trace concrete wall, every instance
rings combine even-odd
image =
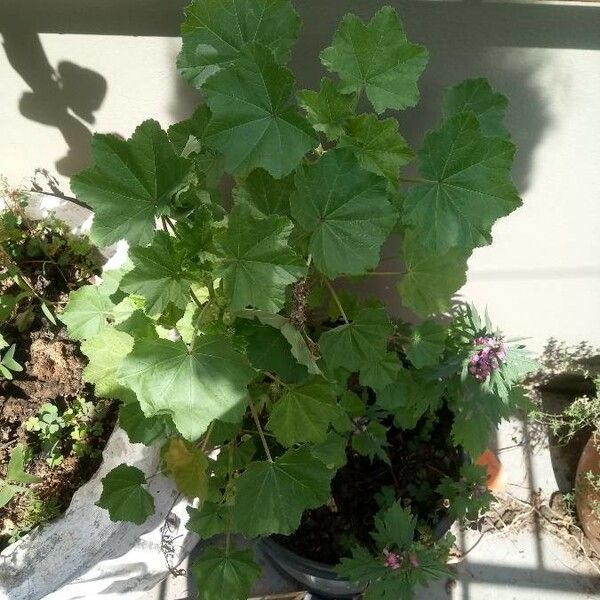
[[[466,77],[486,75],[511,101],[507,122],[519,149],[515,177],[524,199],[524,208],[495,226],[493,246],[477,250],[470,262],[470,279],[460,295],[488,310],[509,335],[532,335],[531,345],[538,350],[551,335],[574,343],[585,339],[600,346],[600,234],[600,5],[569,3],[396,2],[392,2],[403,16],[410,38],[428,45],[432,60],[421,85],[423,101],[418,108],[404,112],[400,118],[404,135],[418,147],[423,132],[437,123],[443,88]],[[0,25],[5,53],[0,52],[0,169],[14,184],[26,182],[38,166],[56,174],[66,190],[68,177],[88,162],[88,140],[93,131],[115,131],[127,136],[140,121],[152,115],[165,126],[189,115],[198,98],[178,77],[173,66],[179,45],[177,34],[183,0],[1,0]],[[306,23],[292,61],[300,86],[315,86],[321,75],[317,54],[328,44],[340,16],[352,10],[366,17],[381,4],[373,1],[296,0],[295,5]],[[385,289],[385,280],[373,283]]]

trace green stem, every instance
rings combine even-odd
[[[427,183],[430,181],[428,180],[423,178],[415,177],[416,178],[410,177],[401,177],[398,179],[402,182],[409,183]]]
[[[200,448],[204,453],[205,451],[212,432],[214,424],[214,421],[212,421],[209,426],[205,435],[204,439]]]
[[[368,272],[367,275],[372,276],[389,276],[402,275],[406,274],[406,271],[379,271],[375,272]]]
[[[288,385],[275,375],[267,371],[263,371],[264,374],[275,382],[283,387],[288,387]]]
[[[255,407],[249,395],[248,397],[248,401],[251,413],[261,440],[266,455],[269,462],[274,463],[266,440],[265,435],[263,430]]]
[[[214,299],[216,297],[216,293],[214,288],[214,284],[212,280],[209,280],[207,283],[207,287],[210,299]]]
[[[199,300],[196,298],[197,303],[200,308],[200,312],[197,318],[195,319],[193,335],[190,345],[189,353],[193,351],[197,335],[198,328],[204,314],[211,303],[210,300],[203,305],[199,304]],[[193,293],[190,288],[190,292]]]
[[[349,321],[340,301],[338,296],[333,287],[328,280],[324,277],[324,281],[330,292],[346,324],[349,324]]]
[[[203,305],[201,301],[200,301],[195,293],[191,287],[189,289],[191,298],[194,301],[198,308],[203,309]]]

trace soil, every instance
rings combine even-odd
[[[450,434],[452,419],[450,411],[444,407],[437,413],[437,418],[430,420],[422,419],[414,430],[404,431],[391,427],[388,432],[389,454],[392,466],[376,458],[372,463],[368,458],[358,455],[349,448],[348,453],[348,463],[338,471],[332,482],[332,500],[328,505],[304,512],[299,529],[290,536],[275,536],[276,540],[284,546],[303,557],[330,565],[337,564],[342,557],[349,555],[349,551],[357,542],[371,548],[374,544],[370,534],[374,527],[374,518],[379,509],[376,497],[384,486],[393,487],[396,498],[401,498],[418,518],[419,523],[434,528],[447,514],[443,505],[444,499],[434,491],[444,476],[457,477],[463,459],[461,454],[452,444]]]
[[[48,465],[34,434],[27,432],[24,425],[29,418],[35,416],[44,402],[54,404],[61,413],[79,398],[94,401],[93,388],[83,381],[82,373],[87,361],[79,349],[79,344],[68,339],[64,327],[50,323],[33,300],[28,306],[27,299],[10,321],[2,324],[1,333],[9,344],[16,344],[15,360],[24,367],[22,372],[15,372],[13,381],[0,378],[0,478],[5,475],[11,453],[16,444],[23,443],[33,450],[34,456],[25,469],[30,474],[40,477],[43,482],[29,486],[50,516],[63,512],[68,506],[75,491],[89,479],[97,469],[101,460],[101,453],[113,428],[115,420],[115,408],[108,410],[101,433],[88,439],[92,456],[75,456],[69,452],[69,440],[65,444],[64,460],[58,467]],[[65,303],[70,291],[89,281],[99,270],[100,260],[95,256],[78,256],[70,251],[68,242],[62,237],[63,243],[60,263],[45,255],[37,256],[30,251],[21,253],[28,258],[16,261],[28,284],[39,295],[58,306]],[[0,509],[0,550],[8,544],[9,533],[15,534],[15,527],[31,519],[31,494],[17,494],[6,506]],[[0,294],[14,294],[20,291],[11,279],[0,280]],[[58,234],[54,231],[41,233],[43,241],[56,243]],[[34,222],[24,222],[24,228],[35,228]]]

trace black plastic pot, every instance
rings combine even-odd
[[[358,598],[362,592],[363,588],[338,576],[332,566],[307,559],[287,549],[271,538],[262,538],[258,543],[259,548],[277,569],[283,574],[292,578],[300,584],[303,589],[324,598],[347,600]],[[434,539],[439,539],[449,531],[453,522],[448,514],[438,522],[434,530]]]
[[[258,543],[258,547],[281,573],[290,577],[299,583],[303,589],[324,598],[330,598],[342,600],[348,600],[359,597],[363,589],[345,579],[340,578],[331,566],[304,558],[285,548],[271,538],[263,538]]]

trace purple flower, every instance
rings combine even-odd
[[[385,549],[383,550],[384,558],[385,556],[383,565],[392,570],[395,570],[401,567],[401,556],[394,552]]]
[[[480,348],[476,353],[472,355],[469,361],[469,373],[479,382],[485,381],[490,375],[492,371],[500,367],[506,358],[507,352],[507,347],[502,341],[491,337],[476,337],[473,342],[475,346]]]

